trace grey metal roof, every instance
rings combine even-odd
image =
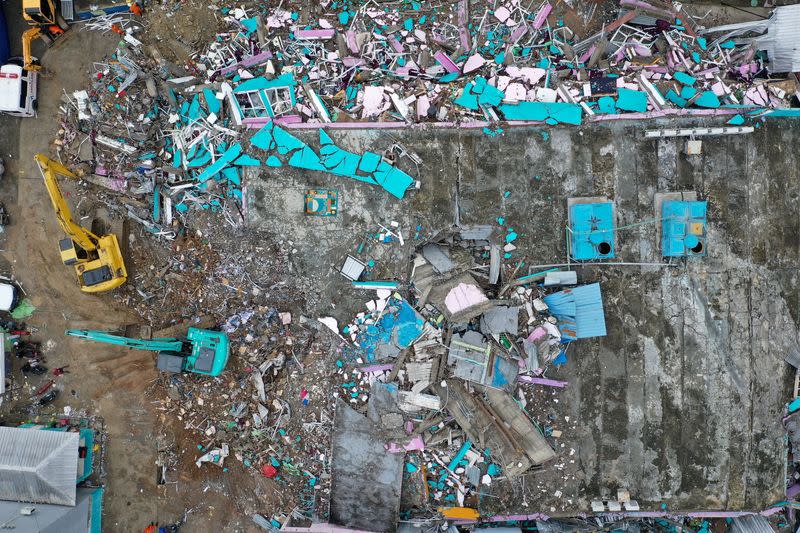
[[[54,504],[61,505],[75,505],[78,462],[79,434],[72,432],[49,431],[39,429],[0,427],[0,499],[4,500]]]
[[[758,515],[749,515],[745,516],[733,518],[731,524],[730,533],[775,533],[775,531],[770,525],[768,521],[764,516]]]
[[[97,508],[100,502],[95,500],[95,494],[103,489],[95,488],[78,488],[75,507],[47,504],[34,504],[19,502],[0,501],[0,516],[4,524],[8,524],[13,533],[85,533],[100,532],[102,524],[96,523],[100,514]],[[21,510],[29,505],[35,508],[34,512],[29,515],[21,514]]]
[[[797,37],[800,32],[800,5],[790,5],[775,8],[770,18],[766,20],[744,22],[714,27],[703,30],[701,34],[722,33],[713,43],[721,42],[730,38],[744,35],[763,34],[757,37],[737,38],[736,42],[740,44],[753,42],[758,50],[766,50],[769,60],[768,69],[770,73],[800,72],[800,47]]]
[[[800,35],[800,5],[780,6],[774,10],[768,25],[767,38],[758,40],[759,48],[766,49],[770,61],[768,69],[771,73],[794,72],[800,71],[800,44],[798,44],[798,35]]]

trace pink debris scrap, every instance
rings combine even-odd
[[[473,284],[459,283],[457,286],[450,290],[445,299],[445,305],[452,314],[456,314],[462,311],[483,303],[489,301],[480,288]]]
[[[517,381],[521,382],[547,386],[559,388],[565,388],[568,384],[568,382],[530,376],[525,375],[521,375],[517,377]]]
[[[430,107],[430,101],[427,95],[422,95],[417,99],[416,104],[416,111],[418,117],[422,117],[427,116],[428,110]]]
[[[363,117],[374,117],[379,115],[386,109],[385,100],[385,90],[383,87],[375,86],[366,86],[364,89],[362,106],[363,104]]]
[[[318,29],[316,30],[295,30],[294,34],[297,40],[325,40],[333,38],[335,34],[335,29]]]
[[[534,19],[533,26],[536,30],[537,29],[541,28],[544,23],[552,10],[553,6],[548,2],[541,8]]]
[[[445,69],[448,73],[458,73],[459,69],[457,65],[442,51],[438,51],[434,55],[434,57]]]
[[[389,453],[403,453],[409,451],[422,451],[425,449],[424,440],[420,435],[411,439],[406,445],[400,446],[393,442],[389,443],[388,448]]]
[[[506,22],[509,18],[511,14],[509,10],[505,6],[501,6],[494,10],[494,17],[502,23]]]
[[[527,341],[534,342],[544,337],[547,333],[545,329],[541,327],[536,327],[529,335],[527,338]]]
[[[477,70],[483,66],[487,61],[479,54],[474,54],[467,59],[463,67],[463,73],[467,74]]]

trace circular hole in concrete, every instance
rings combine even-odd
[[[611,245],[607,242],[601,242],[598,246],[598,252],[602,255],[608,255],[611,251]]]
[[[693,252],[693,253],[698,254],[702,253],[703,249],[703,243],[698,241],[698,243],[693,247],[689,249]]]

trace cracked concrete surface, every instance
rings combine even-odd
[[[791,387],[783,353],[796,339],[800,297],[798,286],[800,154],[792,149],[800,138],[800,123],[773,120],[750,135],[703,139],[703,155],[685,156],[682,139],[645,140],[642,124],[618,123],[575,128],[520,129],[492,139],[478,131],[332,132],[333,139],[346,149],[379,151],[398,140],[422,158],[421,190],[398,202],[378,189],[342,178],[291,169],[250,178],[247,195],[249,221],[297,247],[293,268],[319,314],[330,314],[346,322],[370,294],[358,295],[336,271],[345,255],[368,243],[362,256],[376,260],[374,279],[403,277],[410,251],[433,234],[454,224],[454,211],[461,224],[494,224],[499,216],[520,235],[512,264],[525,259],[520,275],[565,259],[566,199],[571,196],[606,196],[614,201],[618,227],[654,218],[654,194],[692,189],[709,202],[709,257],[675,262],[669,267],[579,267],[580,282],[601,281],[609,336],[572,344],[567,366],[551,369],[547,376],[571,382],[564,391],[532,389],[534,397],[559,399],[544,407],[564,432],[557,465],[529,475],[520,497],[529,510],[558,512],[588,510],[590,500],[615,496],[617,488],[627,488],[644,509],[657,510],[665,502],[673,512],[706,509],[759,510],[780,499],[783,492],[784,433],[779,420]],[[647,224],[617,233],[617,260],[633,262],[661,262],[656,226]],[[340,215],[332,219],[309,219],[302,215],[302,193],[318,185],[340,190]],[[393,220],[399,221],[407,239],[405,246],[376,244],[368,236]],[[648,122],[647,128],[675,127],[674,121]],[[299,135],[314,146],[314,134],[307,132]],[[400,167],[415,174],[406,160]]]

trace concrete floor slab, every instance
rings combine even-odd
[[[681,139],[644,140],[643,125],[618,123],[575,129],[518,129],[492,139],[477,131],[408,131],[400,141],[422,158],[421,190],[398,202],[376,188],[319,173],[292,171],[251,179],[247,196],[250,223],[293,241],[300,250],[295,267],[299,279],[321,288],[316,307],[348,321],[351,310],[345,305],[329,308],[352,292],[345,279],[326,275],[377,228],[393,220],[420,233],[420,239],[407,239],[406,247],[374,245],[363,254],[374,260],[376,278],[404,277],[410,250],[438,231],[455,224],[493,224],[498,216],[519,235],[515,260],[526,260],[519,276],[565,259],[566,197],[606,196],[614,202],[619,227],[653,218],[655,193],[692,190],[709,202],[709,256],[703,259],[673,260],[672,266],[611,267],[587,266],[577,268],[580,282],[601,281],[609,336],[571,345],[567,366],[551,370],[547,376],[571,383],[547,408],[565,428],[561,461],[554,470],[532,473],[525,500],[532,509],[554,512],[588,510],[590,500],[613,496],[618,488],[627,488],[644,509],[659,509],[663,502],[672,510],[723,509],[761,509],[779,499],[783,491],[784,433],[779,420],[789,391],[783,354],[796,339],[800,297],[798,286],[800,155],[791,149],[800,137],[800,124],[775,120],[746,136],[706,138],[701,155],[686,156]],[[656,223],[617,232],[617,258],[622,262],[662,263]],[[340,213],[336,219],[319,222],[304,218],[299,198],[306,187],[337,187],[340,191]],[[336,142],[346,149],[379,151],[395,141],[378,132],[336,132]]]

